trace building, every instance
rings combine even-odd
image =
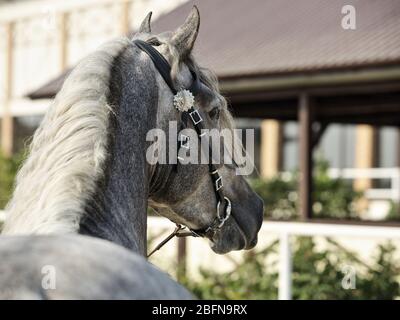
[[[348,178],[354,179],[354,187],[359,190],[376,191],[368,193],[376,204],[389,200],[399,201],[400,195],[399,150],[400,96],[400,4],[395,0],[370,1],[354,2],[355,29],[348,29],[343,26],[347,2],[342,0],[323,1],[255,0],[250,3],[238,0],[204,0],[198,3],[201,13],[201,28],[195,51],[201,63],[215,71],[219,77],[222,91],[227,97],[240,126],[257,128],[259,145],[255,160],[263,177],[268,178],[282,171],[292,170],[299,167],[303,178],[300,186],[302,215],[305,219],[311,216],[312,166],[315,154],[322,154],[334,168],[345,169]],[[195,1],[189,1],[155,20],[153,28],[155,32],[173,29],[186,15]],[[55,79],[28,94],[36,104],[43,99],[54,97],[62,83],[66,74],[62,74]],[[11,153],[10,140],[10,117],[3,113],[3,148]],[[65,43],[59,47],[61,70],[74,62],[65,63]],[[393,182],[386,191],[376,190],[374,179],[383,184],[389,179]],[[126,15],[118,31],[126,33],[132,27]],[[58,30],[61,41],[65,35],[62,28]],[[371,168],[386,168],[385,171]],[[29,102],[29,108],[34,109]]]

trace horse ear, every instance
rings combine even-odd
[[[152,13],[151,10],[144,19],[141,24],[139,28],[139,33],[151,33],[151,27],[150,25]]]
[[[175,46],[181,58],[182,59],[186,58],[191,52],[198,34],[200,23],[200,16],[198,8],[194,6],[191,11],[184,24],[179,27],[174,33],[171,39],[171,43]]]

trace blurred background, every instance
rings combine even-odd
[[[15,175],[31,137],[68,73],[78,61],[105,41],[121,35],[132,35],[148,11],[153,11],[153,33],[174,29],[183,22],[193,4],[198,5],[201,15],[201,27],[194,53],[200,64],[215,71],[219,78],[221,90],[226,97],[238,127],[254,129],[256,134],[254,159],[257,169],[248,180],[265,201],[265,221],[259,236],[259,245],[251,251],[217,256],[203,239],[176,240],[152,257],[151,261],[185,284],[200,298],[257,299],[399,299],[400,238],[400,2],[396,0],[298,0],[211,0],[193,1],[171,0],[87,0],[83,1],[33,0],[0,0],[0,115],[1,119],[0,188],[0,209],[4,208],[10,196]],[[149,213],[149,249],[175,227],[169,221]]]

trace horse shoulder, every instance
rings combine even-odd
[[[0,268],[0,298],[11,299],[153,299],[189,299],[193,298],[187,290],[147,261],[144,257],[107,241],[78,235],[70,235],[66,236],[0,236],[0,254],[2,261]]]

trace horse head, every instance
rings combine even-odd
[[[185,225],[195,234],[207,237],[210,241],[212,249],[217,253],[225,253],[232,250],[249,249],[257,244],[257,235],[262,223],[263,213],[263,202],[250,187],[243,176],[238,174],[239,170],[235,162],[229,163],[222,161],[218,163],[192,163],[178,160],[165,163],[156,160],[151,167],[149,203],[157,212],[176,223]],[[199,31],[200,17],[198,9],[194,7],[184,23],[173,32],[166,32],[159,34],[152,34],[150,24],[151,12],[144,20],[135,39],[141,39],[154,48],[165,58],[170,66],[170,78],[157,77],[158,97],[157,127],[167,133],[165,136],[170,143],[177,140],[170,128],[171,123],[177,123],[177,127],[186,130],[185,138],[199,158],[204,154],[204,145],[198,142],[204,129],[233,132],[234,124],[225,99],[219,92],[217,78],[209,71],[199,66],[193,56],[192,51]],[[181,97],[185,103],[174,108],[174,98],[188,88],[193,88],[193,82],[197,82],[194,97],[194,101],[190,101],[192,95]],[[224,139],[224,145],[216,150],[220,160],[228,143],[234,149],[242,151],[237,139]],[[165,153],[164,158],[175,160],[175,156],[171,154],[171,148],[160,148],[155,158],[160,161],[160,153]],[[161,67],[156,65],[159,58],[156,53],[150,54],[155,62],[156,73],[160,73]],[[206,159],[213,162],[215,151],[212,156]],[[178,156],[182,152],[178,146]]]

